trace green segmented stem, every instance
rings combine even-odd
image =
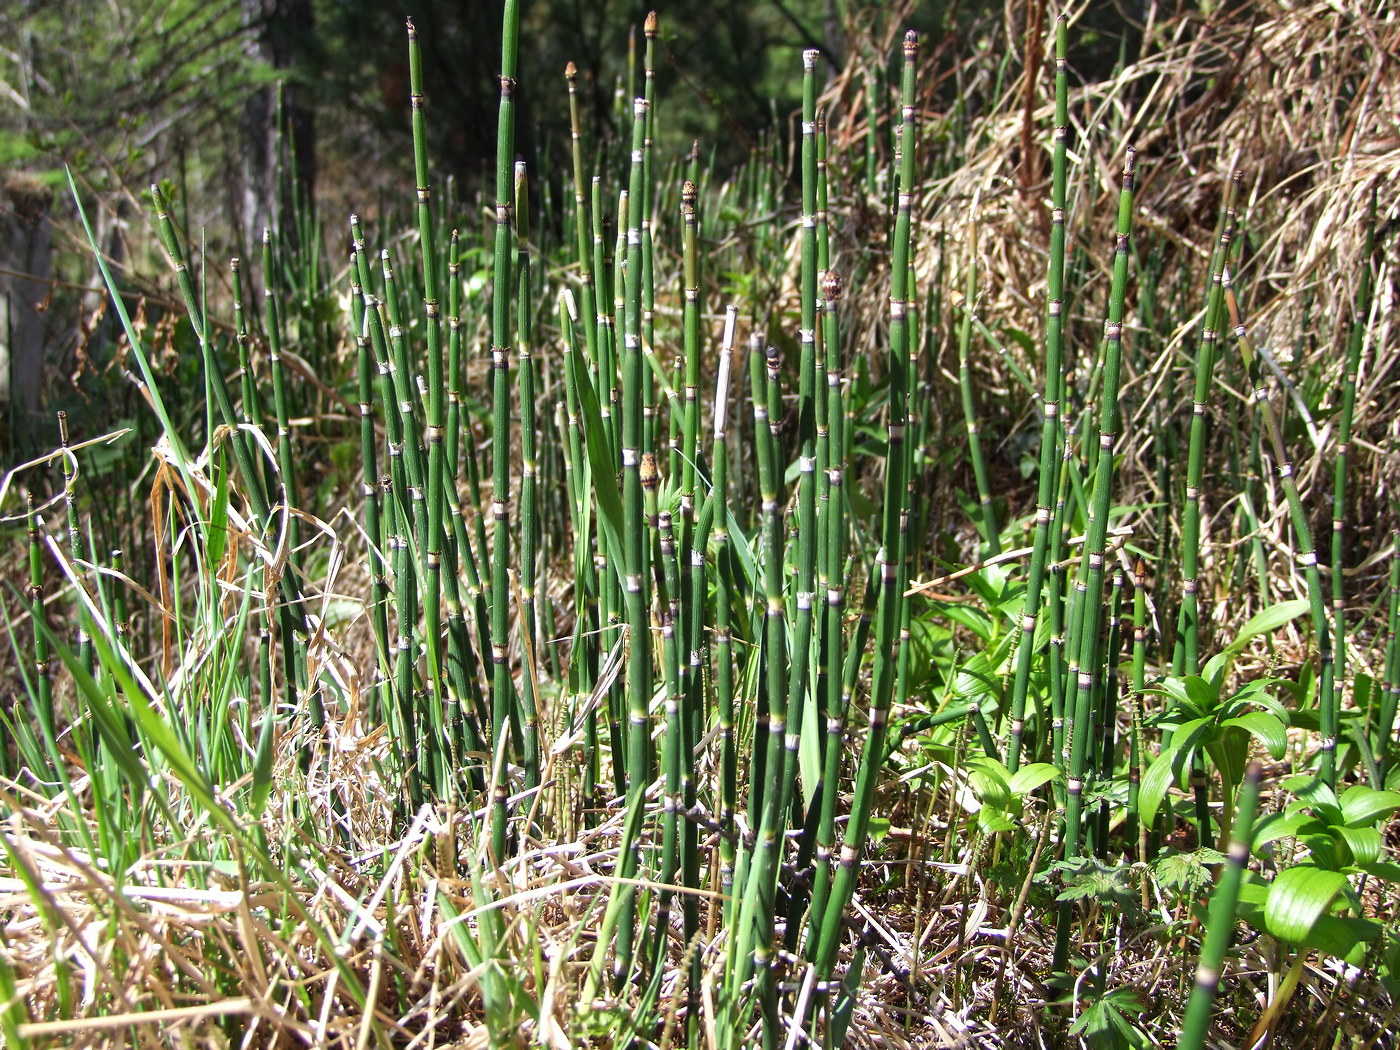
[[[1340,709],[1346,676],[1346,647],[1347,631],[1344,584],[1345,568],[1345,520],[1349,450],[1357,396],[1357,380],[1371,307],[1371,261],[1374,250],[1376,195],[1374,188],[1369,203],[1364,261],[1353,309],[1353,317],[1343,382],[1341,411],[1337,439],[1334,473],[1331,551],[1331,582],[1334,629],[1335,675],[1333,704]]]
[[[845,658],[843,623],[845,596],[845,526],[844,459],[838,457],[843,444],[843,403],[841,384],[839,327],[835,315],[843,284],[838,271],[827,269],[823,276],[821,326],[826,372],[826,416],[828,427],[827,444],[836,462],[827,467],[822,516],[825,523],[825,625],[823,630],[821,659],[823,696],[819,699],[825,715],[822,770],[818,793],[821,806],[815,842],[816,871],[814,876],[807,937],[809,949],[816,941],[830,886],[839,776],[849,700],[843,673]]]
[[[680,812],[682,808],[686,737],[681,708],[680,645],[675,626],[680,618],[680,573],[671,514],[663,511],[658,515],[659,545],[665,589],[661,618],[665,732],[662,762],[663,778],[663,840],[659,880],[661,887],[651,961],[653,981],[659,981],[665,969],[673,891],[669,888],[675,881],[680,865]]]
[[[718,713],[721,755],[718,787],[720,824],[726,828],[733,828],[737,809],[738,758],[735,725],[735,703],[733,669],[733,644],[730,622],[729,530],[727,420],[730,380],[738,308],[729,305],[726,314],[717,369],[712,428],[713,479],[709,504],[715,508],[713,515],[714,557],[719,584],[715,610],[714,646],[716,655],[715,700]],[[721,889],[727,899],[731,899],[735,862],[735,839],[723,835],[720,840],[720,871]]]
[[[286,510],[288,543],[291,550],[299,550],[301,545],[300,518],[291,511],[299,505],[296,483],[295,457],[290,430],[290,397],[285,368],[282,361],[283,335],[281,315],[274,280],[272,233],[270,228],[264,228],[262,236],[262,255],[265,334],[268,342],[269,364],[273,382],[274,410],[277,428],[277,449],[280,502]]]
[[[462,292],[459,232],[455,228],[451,231],[448,255],[448,337],[446,442],[444,460],[448,471],[454,482],[458,475],[459,456],[461,451],[461,429],[464,423],[462,407],[462,389],[463,375],[461,317]]]
[[[30,616],[33,626],[33,649],[36,713],[44,743],[53,762],[56,753],[56,728],[52,692],[49,645],[44,598],[42,546],[41,534],[42,522],[36,511],[36,500],[32,493],[27,496],[27,512]]]
[[[773,949],[772,936],[777,872],[781,862],[785,765],[785,740],[788,714],[786,641],[788,626],[783,590],[783,504],[774,417],[781,419],[779,360],[775,349],[764,349],[762,338],[755,333],[750,340],[749,360],[761,502],[764,598],[761,702],[754,736],[750,794],[750,818],[758,830],[752,853],[736,875],[736,885],[742,885],[727,976],[726,995],[731,1002],[740,1002],[740,990],[753,976],[756,997],[763,1005],[765,1034],[775,1013],[776,991],[767,965]]]
[[[506,648],[510,599],[509,585],[510,543],[509,531],[510,411],[509,363],[512,298],[511,267],[515,118],[514,98],[519,26],[519,0],[505,0],[502,21],[502,45],[496,167],[491,349],[492,401],[492,452],[493,474],[491,514],[493,521],[491,604],[491,700],[494,755],[503,756],[515,701]],[[501,775],[493,775],[491,847],[498,864],[505,858],[509,788]]]
[[[1204,474],[1206,413],[1208,408],[1218,335],[1224,316],[1221,276],[1228,263],[1234,234],[1233,206],[1242,174],[1237,171],[1228,184],[1217,246],[1213,258],[1211,288],[1197,356],[1182,531],[1182,598],[1178,616],[1177,639],[1173,657],[1173,673],[1178,676],[1196,674],[1199,668],[1199,619],[1198,582],[1201,521],[1200,497]]]
[[[976,229],[974,223],[970,235],[972,245],[964,299],[964,314],[959,335],[959,385],[969,452],[971,457],[981,516],[980,528],[988,557],[997,557],[1001,549],[987,468],[980,437],[981,422],[977,414],[973,389],[969,354],[973,324],[972,305],[976,298],[978,275],[975,251]]]
[[[67,413],[60,410],[57,414],[60,445],[61,470],[63,475],[66,531],[74,578],[79,589],[86,592],[90,589],[87,561],[84,554],[76,494],[77,458],[70,448]],[[80,666],[91,673],[93,666],[93,655],[89,614],[86,603],[79,601],[77,612],[77,653]]]
[[[867,835],[876,782],[883,756],[898,657],[898,635],[904,602],[901,586],[900,522],[907,492],[904,443],[906,426],[909,358],[907,283],[916,146],[915,63],[918,45],[917,34],[910,30],[905,36],[901,99],[901,158],[892,257],[889,373],[888,447],[880,550],[876,558],[879,594],[875,630],[875,663],[868,731],[856,783],[853,804],[815,955],[819,980],[829,978],[841,939],[842,917],[854,891],[860,856]]]
[[[1254,385],[1252,399],[1264,425],[1289,506],[1297,545],[1307,582],[1311,617],[1317,638],[1319,670],[1320,755],[1319,772],[1324,782],[1334,789],[1336,780],[1336,740],[1338,724],[1337,698],[1333,688],[1334,674],[1332,642],[1315,546],[1307,515],[1298,492],[1293,463],[1287,454],[1278,423],[1259,373],[1257,356],[1248,335],[1231,281],[1231,271],[1227,264],[1222,277],[1224,297],[1234,336]]]
[[[241,390],[241,407],[244,423],[261,429],[263,425],[262,416],[256,381],[250,355],[251,336],[248,330],[242,293],[241,260],[233,257],[230,261],[230,271],[233,303],[235,338],[239,362],[239,374]]]
[[[389,657],[387,564],[378,542],[380,534],[380,510],[375,426],[373,414],[373,368],[369,332],[369,312],[359,280],[356,260],[351,258],[350,275],[354,335],[356,342],[361,440],[362,486],[364,499],[363,520],[369,548],[367,552],[371,585],[370,615],[379,661],[386,661]],[[370,691],[368,718],[370,726],[377,724],[382,716],[382,686],[378,684]]]
[[[1374,747],[1383,776],[1388,775],[1390,768],[1390,754],[1393,748],[1394,724],[1397,711],[1400,707],[1400,530],[1396,530],[1392,536],[1391,568],[1389,582],[1389,610],[1384,669],[1384,691],[1381,703],[1379,720],[1376,729],[1377,737]]]
[[[418,435],[422,433],[418,394],[413,381],[414,374],[407,333],[390,253],[387,248],[380,251],[383,295],[379,302],[384,309],[387,321],[388,352],[387,365],[393,400],[385,412],[394,411],[398,416],[403,457],[408,485],[406,508],[409,512],[412,529],[404,537],[413,536],[420,552],[428,549],[427,478],[423,444]]]
[[[537,493],[539,470],[537,446],[536,382],[532,351],[532,311],[527,182],[524,162],[517,162],[515,169],[515,212],[517,236],[517,339],[518,381],[520,394],[522,471],[520,493],[521,520],[520,541],[521,643],[527,670],[521,677],[520,697],[522,709],[524,786],[527,792],[540,786],[540,756],[535,676],[529,665],[537,648],[536,583],[540,530]]]
[[[441,325],[440,296],[437,273],[438,257],[427,154],[425,107],[420,44],[411,18],[407,22],[409,49],[410,95],[417,214],[422,275],[427,362],[426,422],[423,434],[426,451],[426,540],[419,553],[425,568],[424,618],[423,633],[427,657],[428,677],[434,701],[431,707],[434,737],[428,753],[439,756],[444,742],[444,705],[446,698],[442,653],[443,529],[446,484],[450,479],[444,444],[446,429],[444,359]],[[435,780],[439,793],[447,794],[449,772],[439,767]]]
[[[1133,633],[1131,694],[1132,698],[1132,733],[1129,752],[1127,817],[1125,823],[1125,841],[1131,849],[1137,849],[1137,859],[1146,861],[1142,834],[1147,829],[1140,829],[1138,803],[1140,790],[1142,754],[1141,727],[1144,688],[1146,684],[1146,664],[1148,631],[1146,615],[1147,597],[1147,564],[1140,556],[1135,562],[1133,574]]]
[[[1247,772],[1234,821],[1234,831],[1222,873],[1210,897],[1205,936],[1195,975],[1195,983],[1182,1022],[1179,1050],[1197,1050],[1205,1045],[1212,1005],[1217,992],[1224,963],[1234,931],[1236,908],[1250,853],[1250,845],[1262,777],[1262,769],[1258,763],[1252,763]]]
[[[1118,436],[1121,344],[1128,273],[1135,172],[1135,150],[1127,148],[1119,200],[1116,246],[1107,321],[1105,327],[1096,473],[1083,553],[1084,568],[1076,582],[1077,631],[1072,630],[1067,641],[1071,652],[1077,654],[1077,668],[1071,681],[1074,686],[1072,719],[1068,728],[1069,754],[1066,800],[1064,854],[1067,861],[1079,856],[1083,839],[1082,818],[1083,787],[1091,771],[1089,754],[1094,732],[1093,704],[1103,649],[1101,634],[1108,518],[1111,510],[1115,444]],[[1066,964],[1060,943],[1067,949],[1068,920],[1075,904],[1068,900],[1061,905],[1055,965],[1057,971]]]
[[[222,423],[229,429],[235,461],[245,484],[245,494],[254,517],[264,531],[270,530],[272,523],[267,501],[247,435],[239,429],[218,356],[207,337],[204,316],[184,254],[167,209],[167,204],[158,186],[152,185],[151,194],[155,207],[157,231],[175,275],[187,313],[200,346],[206,385]],[[320,692],[305,681],[305,648],[307,636],[307,621],[294,558],[290,556],[277,581],[284,598],[282,618],[288,685],[306,690],[312,729],[318,733],[324,726],[325,717]]]
[[[1023,750],[1024,718],[1049,548],[1058,474],[1054,459],[1060,447],[1060,415],[1063,384],[1062,347],[1068,117],[1067,22],[1063,15],[1056,21],[1055,124],[1053,132],[1050,250],[1047,284],[1044,395],[1040,403],[1042,417],[1035,524],[1011,699],[1011,729],[1006,762],[1009,772],[1017,772]]]
[[[589,359],[596,360],[598,351],[597,345],[599,320],[595,303],[592,253],[594,240],[588,199],[585,194],[585,181],[580,110],[576,84],[577,68],[571,60],[565,70],[569,99],[573,185],[575,204],[574,218],[577,246],[577,259],[580,294],[579,308],[581,312],[586,345]]]

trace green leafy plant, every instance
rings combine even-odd
[[[1262,744],[1274,759],[1282,758],[1288,747],[1289,710],[1272,694],[1284,681],[1273,677],[1254,678],[1232,693],[1225,689],[1235,659],[1252,639],[1273,630],[1308,611],[1308,603],[1296,600],[1271,606],[1248,621],[1231,644],[1206,663],[1200,675],[1170,676],[1143,691],[1167,697],[1167,708],[1152,723],[1170,733],[1170,739],[1144,773],[1139,796],[1139,810],[1144,824],[1151,826],[1172,784],[1183,782],[1198,752],[1206,754],[1219,774],[1223,798],[1221,837],[1228,837],[1235,796],[1244,777],[1252,738]]]

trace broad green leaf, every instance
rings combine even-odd
[[[276,719],[274,708],[264,709],[254,761],[250,805],[250,811],[255,818],[260,818],[264,813],[273,783],[274,747]]]
[[[1168,677],[1157,683],[1144,687],[1143,693],[1163,695],[1169,697],[1178,704],[1190,708],[1196,708],[1190,697],[1184,679],[1177,677]],[[1200,710],[1193,710],[1193,714],[1200,715]]]
[[[1268,814],[1256,822],[1252,837],[1252,850],[1257,850],[1272,842],[1285,837],[1296,836],[1304,832],[1305,826],[1311,824],[1316,826],[1310,830],[1322,831],[1325,827],[1306,811],[1288,814],[1278,813]]]
[[[214,500],[210,510],[210,518],[207,532],[209,572],[217,572],[227,547],[228,535],[229,471],[225,468],[219,471]]]
[[[1400,865],[1389,861],[1377,861],[1358,865],[1362,870],[1379,879],[1396,884],[1400,884]]]
[[[1290,812],[1300,803],[1309,807],[1320,817],[1329,823],[1346,823],[1345,819],[1335,794],[1320,778],[1310,775],[1301,775],[1288,778],[1280,785],[1297,798],[1298,802],[1288,806]]]
[[[1025,796],[1062,775],[1057,767],[1049,763],[1034,763],[1020,768],[1010,779],[1009,786],[1011,793],[1015,796]]]
[[[1310,865],[1299,865],[1285,870],[1273,881],[1265,907],[1265,922],[1269,933],[1281,940],[1296,944],[1306,943],[1310,933],[1320,917],[1327,914],[1334,900],[1348,886],[1347,877],[1341,872],[1326,870]]]
[[[1222,726],[1237,726],[1247,731],[1264,745],[1275,760],[1282,758],[1287,748],[1286,726],[1273,715],[1257,710],[1222,722]]]
[[[1004,811],[1009,807],[1011,797],[1006,782],[995,774],[980,770],[973,770],[970,775],[971,786],[975,794],[984,804]]]
[[[1334,871],[1339,871],[1350,864],[1351,860],[1350,852],[1343,842],[1328,829],[1325,833],[1301,835],[1300,840],[1310,853],[1309,863],[1316,867]]]
[[[1276,678],[1263,678],[1249,681],[1227,701],[1225,706],[1229,714],[1233,715],[1246,706],[1253,706],[1261,708],[1273,714],[1286,724],[1291,724],[1291,717],[1287,708],[1270,692],[1283,684],[1283,680]]]
[[[972,770],[981,772],[1005,785],[1009,784],[1011,776],[1005,764],[997,759],[983,755],[974,755],[967,760],[967,767]]]
[[[1229,649],[1220,652],[1211,657],[1201,669],[1200,673],[1203,678],[1218,688],[1224,684],[1225,674],[1237,654]]]
[[[1149,826],[1154,824],[1159,809],[1187,756],[1178,745],[1175,737],[1172,744],[1154,759],[1143,776],[1139,789],[1138,806],[1143,823]]]
[[[984,805],[978,813],[978,827],[985,834],[1014,831],[1019,825],[1012,820],[1002,811],[990,805]]]
[[[1343,959],[1357,966],[1364,960],[1367,943],[1378,938],[1383,930],[1379,924],[1367,919],[1351,916],[1322,915],[1317,921],[1304,942],[1307,946]]]
[[[1219,703],[1219,688],[1198,675],[1189,675],[1184,680],[1184,685],[1188,696],[1195,707],[1203,713],[1212,709]]]
[[[1333,836],[1345,843],[1351,853],[1351,864],[1370,864],[1380,859],[1383,846],[1381,834],[1376,828],[1368,826],[1356,827],[1343,825],[1330,828]]]
[[[998,699],[1000,695],[1000,680],[989,665],[985,654],[977,653],[958,668],[954,678],[953,691],[954,695],[967,700]]]
[[[1379,818],[1387,816],[1400,808],[1400,792],[1385,790],[1377,790],[1364,785],[1356,785],[1346,790],[1339,800],[1339,806],[1345,823],[1352,827],[1374,824]]]
[[[1245,623],[1228,648],[1240,651],[1255,637],[1275,630],[1309,611],[1309,602],[1303,598],[1274,604],[1262,610]]]
[[[1260,880],[1256,878],[1244,881],[1240,888],[1238,901],[1240,905],[1251,905],[1261,908],[1266,905],[1271,887],[1270,883]]]

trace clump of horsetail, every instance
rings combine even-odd
[[[1085,776],[1091,772],[1090,753],[1094,730],[1094,701],[1104,643],[1101,635],[1108,518],[1111,510],[1115,444],[1118,434],[1121,349],[1128,272],[1135,171],[1135,151],[1129,146],[1123,168],[1113,272],[1105,331],[1099,413],[1098,455],[1082,565],[1073,597],[1068,645],[1078,659],[1070,727],[1065,820],[1065,860],[1079,856],[1083,838],[1082,817]],[[1068,952],[1068,921],[1074,905],[1070,900],[1061,904],[1054,968],[1063,968]]]
[[[887,466],[879,550],[876,561],[879,574],[874,668],[868,733],[857,777],[852,808],[838,866],[822,918],[819,938],[812,955],[820,979],[829,979],[843,931],[842,915],[852,895],[873,805],[876,774],[883,758],[898,655],[898,633],[902,612],[900,526],[907,490],[904,461],[909,359],[908,292],[908,265],[916,151],[915,62],[918,46],[917,33],[906,33],[901,88],[901,162],[898,174],[897,214],[893,233],[888,368],[889,382]]]
[[[491,592],[491,698],[493,738],[491,848],[497,862],[505,859],[509,787],[505,779],[505,760],[512,722],[518,720],[506,644],[509,625],[510,588],[509,583],[510,547],[509,523],[511,406],[509,378],[512,304],[511,283],[515,108],[514,99],[519,21],[518,0],[506,0],[502,24],[502,46],[496,168],[491,345],[492,407],[492,456],[493,472],[491,514],[493,522]]]
[[[1067,31],[1063,15],[1056,24],[1055,111],[1052,150],[1052,183],[1050,249],[1047,287],[1044,392],[1040,405],[1042,421],[1038,467],[1038,481],[1032,556],[1029,565],[1010,706],[1010,738],[1006,766],[1013,773],[1019,768],[1023,748],[1024,720],[1052,527],[1052,510],[1056,497],[1056,456],[1061,440],[1060,408],[1063,394],[1062,338],[1063,334],[1063,294],[1065,263],[1065,226],[1068,119]]]
[[[1270,403],[1258,357],[1249,338],[1231,278],[1231,270],[1227,263],[1222,274],[1223,295],[1236,343],[1253,386],[1251,397],[1263,424],[1289,508],[1297,546],[1307,585],[1310,611],[1318,650],[1319,716],[1320,742],[1319,773],[1330,789],[1336,784],[1336,749],[1339,718],[1338,698],[1334,690],[1334,670],[1332,638],[1320,575],[1317,552],[1307,514],[1299,495],[1293,463],[1287,452],[1277,418]]]
[[[207,333],[206,322],[183,251],[168,212],[163,192],[153,184],[150,194],[155,207],[157,232],[177,280],[182,300],[201,349],[205,383],[211,409],[217,409],[219,420],[227,430],[236,465],[244,483],[244,493],[256,522],[266,535],[271,533],[273,522],[249,438],[238,425],[219,356]],[[283,632],[282,642],[287,686],[307,696],[311,729],[318,734],[326,722],[320,690],[307,680],[305,647],[308,632],[305,608],[292,553],[288,552],[289,565],[280,575],[278,583],[284,599],[280,614]]]
[[[1340,709],[1346,676],[1347,626],[1344,578],[1345,574],[1345,512],[1347,493],[1347,476],[1351,436],[1357,397],[1357,382],[1371,306],[1371,262],[1374,249],[1376,195],[1373,189],[1369,205],[1364,260],[1353,308],[1353,315],[1342,386],[1342,402],[1338,429],[1333,481],[1331,556],[1331,589],[1335,655],[1334,704]]]

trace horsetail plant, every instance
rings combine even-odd
[[[859,767],[851,813],[831,891],[822,917],[820,934],[813,956],[819,980],[830,979],[843,929],[842,917],[852,895],[873,805],[876,773],[882,761],[898,656],[898,635],[903,603],[901,580],[903,552],[898,548],[907,487],[904,460],[909,358],[908,295],[908,256],[911,230],[916,148],[915,63],[918,47],[918,35],[911,30],[905,35],[901,95],[902,156],[898,179],[898,201],[892,248],[889,347],[888,447],[880,549],[876,560],[879,573],[874,675],[870,705],[869,730]]]
[[[416,194],[422,272],[427,360],[427,389],[424,440],[427,453],[425,543],[419,549],[425,568],[424,625],[423,629],[433,712],[434,745],[428,749],[431,754],[440,754],[443,743],[443,707],[445,699],[442,636],[443,550],[445,489],[450,480],[448,463],[445,459],[445,383],[436,246],[428,166],[420,47],[415,26],[410,18],[407,23],[409,50],[410,96]],[[448,794],[449,773],[441,769],[436,777],[439,793]]]
[[[1173,658],[1173,672],[1178,675],[1195,674],[1199,666],[1199,569],[1201,514],[1200,506],[1204,467],[1205,424],[1214,370],[1218,332],[1224,317],[1221,275],[1228,265],[1234,233],[1233,207],[1242,173],[1236,172],[1227,188],[1219,238],[1212,260],[1211,288],[1196,358],[1195,389],[1192,404],[1185,500],[1182,516],[1182,594],[1178,617],[1176,647]]]
[[[495,191],[495,218],[491,341],[493,475],[491,513],[493,519],[490,629],[492,740],[493,766],[492,787],[491,851],[498,864],[505,859],[509,787],[499,770],[514,714],[515,694],[507,656],[510,592],[508,584],[510,552],[509,522],[510,424],[509,353],[511,337],[511,272],[515,113],[514,98],[519,20],[518,0],[506,0],[502,20],[502,41]]]
[[[1334,627],[1334,651],[1336,664],[1334,674],[1335,706],[1340,710],[1347,669],[1347,625],[1344,581],[1345,573],[1345,516],[1349,451],[1357,397],[1357,380],[1371,307],[1371,262],[1374,250],[1376,197],[1374,189],[1370,199],[1364,257],[1353,312],[1353,317],[1342,385],[1342,399],[1333,478],[1331,555],[1331,592]]]
[[[1262,777],[1262,766],[1254,762],[1248,770],[1239,800],[1225,866],[1211,898],[1206,923],[1206,932],[1195,975],[1195,983],[1188,1002],[1178,1045],[1181,1050],[1197,1050],[1205,1045],[1211,1007],[1218,989],[1224,962],[1232,938],[1236,909],[1250,854],[1250,846]]]
[[[1127,148],[1119,200],[1117,236],[1107,322],[1105,326],[1102,383],[1099,408],[1099,440],[1093,496],[1084,546],[1083,568],[1076,583],[1069,644],[1077,659],[1072,712],[1068,730],[1069,748],[1065,820],[1065,860],[1078,858],[1083,840],[1082,815],[1084,783],[1091,770],[1089,753],[1094,736],[1094,700],[1104,642],[1101,635],[1108,519],[1112,503],[1115,443],[1118,436],[1121,346],[1129,263],[1135,172],[1135,149]],[[1067,959],[1069,918],[1074,902],[1065,900],[1061,907],[1055,954],[1055,970],[1062,969]]]
[[[1336,780],[1336,748],[1339,717],[1338,698],[1333,689],[1334,673],[1332,641],[1312,531],[1298,491],[1293,461],[1288,456],[1276,415],[1268,399],[1257,354],[1249,338],[1231,279],[1231,270],[1227,262],[1222,275],[1224,302],[1247,374],[1253,385],[1251,397],[1261,420],[1275,458],[1275,466],[1288,503],[1296,542],[1307,585],[1310,610],[1318,652],[1318,692],[1320,741],[1319,770],[1323,783],[1334,789]]]
[[[1065,254],[1065,227],[1068,118],[1067,31],[1064,15],[1056,22],[1055,107],[1052,160],[1052,207],[1046,314],[1044,395],[1041,401],[1041,430],[1033,549],[1029,565],[1010,707],[1010,740],[1007,752],[1007,768],[1013,775],[1019,767],[1023,750],[1024,722],[1038,624],[1042,606],[1042,589],[1049,558],[1057,475],[1055,460],[1061,441],[1060,413],[1063,387],[1062,360]]]

